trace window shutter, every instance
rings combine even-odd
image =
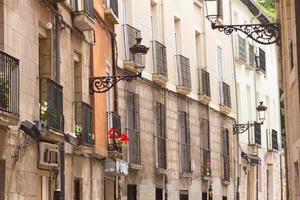
[[[134,129],[135,125],[134,124],[134,93],[127,91],[127,128],[132,129]]]
[[[158,101],[156,104],[156,122],[157,136],[161,137],[162,135],[162,126],[161,111],[161,105]]]
[[[190,129],[189,114],[187,113],[185,113],[185,125],[186,130],[185,133],[186,131],[185,135],[186,139],[186,144],[190,144]]]
[[[166,106],[163,104],[161,104],[161,110],[160,108],[161,112],[161,124],[162,132],[161,136],[164,138],[166,138]]]

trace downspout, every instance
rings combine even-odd
[[[241,171],[240,162],[240,158],[239,139],[239,134],[236,134],[236,171],[235,169],[236,175],[236,185],[235,189],[236,189],[235,199],[238,200],[240,199],[239,191]],[[236,71],[236,67],[234,57],[235,53],[234,46],[234,37],[232,33],[231,35],[232,54],[233,68],[235,69],[233,70],[234,74],[234,82],[235,100],[236,114],[236,118],[235,122],[238,123],[239,123],[239,112],[238,105],[237,88],[237,84]],[[233,20],[232,17],[232,0],[230,0],[229,4],[230,10],[230,23],[231,25]]]
[[[60,50],[60,31],[61,27],[60,23],[60,19],[58,15],[55,15],[55,54],[56,58],[55,67],[55,80],[58,84],[60,81],[60,65],[61,61]],[[56,11],[59,12],[58,3],[55,3],[54,8],[55,6]]]

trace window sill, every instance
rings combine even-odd
[[[180,175],[180,177],[185,178],[191,178],[193,176],[192,172],[181,172]]]
[[[129,163],[129,168],[135,170],[141,170],[142,169],[142,165],[139,164]]]
[[[165,169],[160,168],[156,168],[156,173],[159,174],[167,174],[167,170]]]
[[[186,95],[190,94],[192,90],[190,90],[192,89],[185,86],[181,86],[177,85],[176,88],[177,93],[184,95]]]
[[[16,115],[11,114],[3,111],[0,111],[0,126],[9,127],[7,126],[17,125],[19,122],[19,117]]]
[[[160,86],[164,88],[166,87],[166,83],[168,82],[168,77],[164,76],[166,75],[158,74],[153,74],[152,77],[153,82],[154,82]]]
[[[230,181],[228,180],[224,180],[224,179],[220,182],[222,182],[222,185],[226,186],[230,185]]]
[[[212,98],[208,96],[203,94],[202,94],[198,95],[198,97],[199,101],[205,105],[208,105],[210,103],[211,99]]]
[[[48,128],[44,130],[43,129],[42,138],[42,139],[47,141],[49,142],[53,142],[57,143],[57,142],[61,143],[65,141],[64,138],[64,134],[53,129],[49,128]]]
[[[211,176],[202,176],[201,179],[202,177],[202,181],[211,182],[212,179]]]
[[[231,110],[231,108],[225,105],[220,105],[220,109],[219,107],[220,112],[227,115],[230,114]]]

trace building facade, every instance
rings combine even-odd
[[[248,155],[254,160],[254,164],[240,157],[238,168],[239,180],[239,186],[240,199],[281,199],[283,198],[282,165],[283,152],[281,148],[281,133],[279,104],[280,104],[277,74],[277,53],[276,44],[270,45],[262,45],[255,42],[242,33],[237,33],[232,36],[234,41],[237,100],[238,110],[237,123],[260,122],[256,108],[261,101],[267,108],[264,124],[254,126],[244,133],[239,135],[239,151]],[[232,3],[232,24],[248,24],[271,23],[267,17],[260,10],[258,6],[249,1],[242,1],[234,0]]]
[[[104,160],[107,155],[107,112],[106,95],[90,95],[89,84],[89,78],[106,74],[105,62],[109,64],[113,62],[111,33],[106,34],[108,29],[113,26],[111,20],[104,13],[111,8],[102,1],[95,1],[95,6],[92,0],[41,1],[33,0],[28,1],[18,0],[14,1],[6,0],[0,2],[0,14],[1,18],[0,29],[1,34],[0,45],[1,52],[0,71],[1,86],[0,107],[0,130],[1,136],[0,145],[0,199],[103,199],[106,193],[106,199],[114,199],[114,193],[105,192],[104,188],[105,184],[103,165]]]
[[[299,22],[300,18],[298,10],[300,9],[299,1],[292,0],[282,1],[283,0],[277,2],[277,9],[278,21],[281,25],[281,41],[279,61],[280,65],[279,70],[279,80],[280,86],[283,92],[281,97],[283,101],[284,107],[283,109],[285,118],[284,124],[285,128],[286,142],[285,149],[287,153],[287,172],[288,170],[287,178],[288,180],[287,199],[300,199],[299,187],[300,183],[299,173],[300,169],[299,164],[300,160],[299,143],[300,139],[299,132],[299,126],[300,109],[299,105],[300,99],[299,83],[300,79],[299,72],[299,26],[300,28]]]
[[[144,44],[150,48],[147,57],[146,67],[142,74],[142,78],[128,83],[124,82],[118,84],[118,111],[121,118],[122,130],[129,135],[129,143],[123,156],[129,163],[129,173],[127,177],[121,178],[120,199],[136,200],[165,199],[179,200],[188,199],[209,199],[212,195],[214,199],[234,199],[234,150],[232,128],[234,122],[235,112],[233,69],[233,61],[231,39],[221,33],[211,30],[210,23],[205,19],[204,2],[188,0],[188,1],[179,0],[175,2],[170,0],[131,0],[119,2],[119,19],[120,23],[116,28],[118,47],[118,74],[126,74],[130,71],[135,72],[133,59],[129,49],[135,42],[135,37],[142,37]],[[224,1],[224,23],[230,23],[229,1]]]

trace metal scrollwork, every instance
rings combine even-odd
[[[280,31],[279,24],[275,23],[263,24],[257,24],[237,25],[217,25],[214,23],[212,23],[212,29],[216,29],[220,31],[220,32],[224,32],[226,35],[230,35],[232,32],[237,31],[243,32],[245,34],[250,38],[259,43],[264,45],[273,44],[279,41],[280,37]]]
[[[131,81],[136,78],[139,77],[141,77],[141,73],[135,75],[119,76],[111,76],[95,77],[91,77],[90,80],[90,92],[91,94],[96,93],[102,93],[106,92],[113,87],[120,81]]]

